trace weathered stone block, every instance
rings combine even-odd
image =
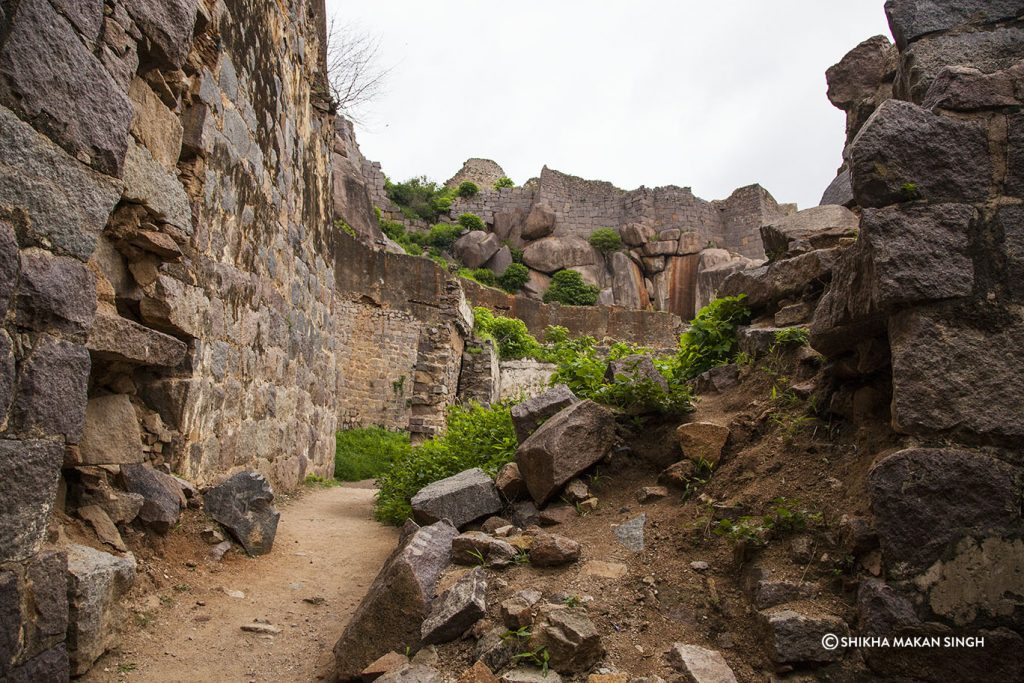
[[[452,543],[452,561],[459,564],[470,565],[479,564],[481,556],[487,562],[492,562],[496,564],[503,564],[512,560],[516,553],[515,548],[505,541],[493,537],[486,532],[469,531],[455,538]]]
[[[850,153],[851,176],[856,200],[861,207],[879,207],[902,202],[920,197],[932,203],[947,202],[980,202],[986,198],[993,175],[986,131],[980,124],[955,120],[934,114],[909,102],[888,99],[874,113],[851,144]]]
[[[12,422],[19,430],[36,435],[62,435],[72,443],[77,443],[81,436],[84,423],[88,378],[91,365],[88,353],[84,347],[46,335],[41,335],[26,360],[22,362],[18,391],[12,407]]]
[[[88,330],[92,323],[96,305],[96,278],[81,261],[65,256],[58,256],[40,249],[28,249],[21,253],[21,275],[16,300],[18,325],[42,331],[53,330],[72,335],[79,335]]]
[[[55,499],[63,454],[60,444],[47,441],[8,440],[0,440],[0,478],[4,483],[5,495],[0,498],[0,561],[16,561],[26,559],[35,553],[45,533],[47,521]]]
[[[13,227],[5,220],[0,220],[0,310],[6,311],[11,299],[15,293],[20,271],[20,253]]]
[[[239,472],[222,483],[207,490],[203,496],[204,507],[208,515],[226,527],[251,556],[268,553],[272,549],[280,514],[273,506],[274,495],[269,484],[263,475],[253,472]]]
[[[422,524],[429,524],[442,520],[447,520],[457,527],[461,527],[476,519],[499,512],[503,506],[492,479],[480,468],[474,468],[430,484],[422,489],[413,496],[411,503],[415,519]]]
[[[164,534],[177,523],[180,513],[186,502],[180,488],[172,477],[156,470],[147,464],[122,465],[120,472],[126,488],[130,493],[136,493],[145,499],[138,516],[141,521],[159,533]]]
[[[70,611],[67,643],[73,676],[87,672],[92,665],[114,642],[115,626],[119,617],[119,601],[129,590],[135,578],[135,559],[130,553],[123,557],[119,557],[79,545],[72,545],[68,552],[68,567],[69,577],[68,594]]]
[[[163,103],[146,82],[136,76],[132,82],[128,93],[134,106],[134,114],[131,131],[138,141],[147,148],[155,160],[168,171],[174,172],[180,154],[183,132],[181,120]]]
[[[94,397],[89,400],[86,409],[85,427],[79,447],[79,464],[88,465],[142,463],[145,458],[142,449],[142,437],[136,413],[128,396],[124,394],[115,394]]]
[[[446,521],[422,528],[408,522],[399,546],[387,560],[343,632],[334,649],[337,676],[341,681],[355,678],[367,664],[389,651],[405,650],[407,646],[415,648],[421,639],[420,624],[427,616],[437,580],[450,561],[452,540],[458,535],[457,529]]]
[[[580,401],[565,384],[559,384],[532,398],[517,404],[511,408],[511,415],[518,442],[522,444],[542,423],[565,408]]]
[[[855,202],[852,185],[852,181],[850,172],[848,168],[843,168],[836,176],[825,190],[818,205],[839,205],[847,207],[853,206]]]
[[[719,290],[719,296],[734,296],[746,293],[746,303],[756,311],[772,308],[782,299],[797,297],[820,290],[830,280],[832,269],[839,255],[839,249],[819,249],[751,269],[735,272],[724,281]]]
[[[584,612],[572,609],[551,610],[547,616],[546,623],[539,629],[531,640],[531,646],[547,648],[552,668],[563,673],[579,673],[588,671],[603,657],[605,651],[597,628]]]
[[[1021,14],[1023,9],[1019,0],[960,0],[953,2],[946,0],[886,0],[885,11],[891,31],[900,49],[906,48],[908,44],[925,35],[963,26],[969,24],[986,24],[1004,20],[1012,20]]]
[[[21,633],[23,621],[21,602],[21,594],[18,577],[13,571],[0,571],[0,675],[5,675],[19,654],[21,647]]]
[[[693,645],[676,643],[669,650],[666,657],[669,664],[678,672],[684,674],[691,683],[736,683],[735,675],[723,657],[719,652]]]
[[[170,172],[159,163],[145,147],[129,141],[124,167],[124,198],[143,204],[162,220],[182,230],[187,234],[192,234],[192,223],[191,206],[184,189],[174,173]]]
[[[97,312],[89,333],[87,347],[94,357],[121,362],[151,366],[174,367],[181,363],[187,351],[185,343],[169,335],[150,329],[110,311],[102,309]]]
[[[548,274],[573,266],[591,265],[595,263],[594,250],[585,239],[577,237],[563,237],[551,236],[530,243],[524,250],[523,262],[531,268]]]
[[[464,266],[471,269],[481,268],[502,246],[497,234],[474,230],[459,238],[452,246],[453,253]]]
[[[684,456],[695,461],[703,460],[716,466],[730,434],[729,427],[709,422],[690,422],[679,426],[676,431],[676,435],[681,447]]]
[[[75,157],[82,157],[96,169],[119,177],[126,149],[126,135],[131,122],[132,108],[125,94],[77,36],[71,24],[57,13],[47,0],[26,0],[18,5],[10,20],[10,29],[0,44],[0,102],[13,109]]]
[[[664,376],[658,371],[649,355],[639,354],[634,354],[609,362],[606,370],[605,377],[605,382],[628,382],[633,383],[648,382],[666,392],[669,390],[668,383]]]
[[[887,37],[881,35],[870,38],[862,42],[845,55],[840,62],[830,67],[826,72],[828,87],[827,95],[830,102],[838,108],[848,110],[860,102],[875,98],[879,87],[887,80],[891,80],[896,67],[896,56],[892,44]]]
[[[615,442],[614,416],[608,409],[591,401],[584,401],[570,405],[549,419],[518,447],[516,460],[529,491],[535,502],[540,505],[551,499],[565,483],[601,460],[609,453]]]
[[[8,673],[5,679],[6,683],[38,683],[42,681],[48,681],[61,682],[69,680],[70,675],[68,655],[65,643],[61,643],[23,663]]]
[[[196,17],[197,0],[131,0],[125,4],[128,12],[136,24],[151,43],[152,51],[149,57],[157,62],[155,66],[173,69],[183,66],[191,48]]]
[[[773,258],[796,255],[817,249],[824,249],[838,246],[842,238],[856,237],[858,233],[859,220],[856,214],[842,206],[817,206],[781,218],[774,222],[761,226],[760,232],[766,253]]]
[[[32,617],[26,624],[26,649],[21,659],[32,657],[59,644],[64,640],[68,627],[68,598],[67,553],[62,550],[46,550],[38,555],[28,566],[27,575]]]
[[[97,237],[106,224],[111,211],[121,195],[121,185],[119,181],[91,171],[16,117],[9,109],[0,105],[0,138],[5,141],[0,147],[0,173],[5,179],[0,185],[0,204],[16,206],[25,212],[28,221],[15,225],[22,247],[42,246],[86,262],[95,247]]]
[[[452,641],[459,637],[486,614],[486,598],[487,584],[485,571],[478,567],[465,575],[431,605],[430,613],[421,625],[421,639],[424,644],[437,644]]]
[[[849,629],[842,619],[829,615],[809,615],[786,609],[761,612],[767,630],[769,655],[776,664],[825,663],[840,660],[846,649],[841,647],[830,650],[825,649],[822,643],[823,635],[832,634],[839,638],[849,636]]]
[[[16,371],[12,340],[5,330],[0,329],[0,423],[4,420],[14,397],[14,390]]]

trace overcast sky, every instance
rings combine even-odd
[[[586,178],[607,180],[625,189],[673,184],[690,187],[705,200],[725,198],[735,188],[759,181],[781,202],[798,202],[801,208],[816,205],[841,162],[845,116],[827,101],[824,71],[864,38],[888,32],[881,0],[628,0],[513,0],[509,2],[458,0],[327,0],[328,13],[381,38],[381,63],[392,68],[385,91],[365,113],[357,134],[362,150],[394,180],[422,174],[442,182],[455,173],[468,157],[495,159],[518,184],[538,174],[543,165]]]

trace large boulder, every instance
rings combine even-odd
[[[828,96],[833,105],[846,112],[846,140],[848,144],[880,103],[891,96],[892,86],[898,62],[898,52],[887,37],[879,35],[865,40],[844,56],[841,61],[827,70]],[[835,203],[846,204],[845,200]]]
[[[466,267],[472,269],[480,268],[501,249],[502,245],[497,235],[479,230],[474,230],[456,240],[452,247],[453,252],[457,259]]]
[[[580,401],[565,384],[558,384],[536,396],[513,406],[511,410],[511,415],[518,442],[522,444],[545,421],[565,408]]]
[[[517,448],[516,460],[531,496],[539,506],[551,499],[565,483],[601,460],[610,452],[615,442],[614,414],[610,410],[591,401],[585,400],[571,405],[549,419]]]
[[[540,205],[535,205],[527,215],[521,231],[521,235],[524,240],[537,240],[548,236],[554,231],[556,220],[556,216],[548,207]]]
[[[482,558],[484,562],[496,564],[508,564],[516,554],[516,549],[507,542],[482,531],[470,531],[462,534],[454,539],[452,543],[452,561],[459,564],[470,565],[480,564]]]
[[[496,275],[501,276],[513,262],[512,254],[510,248],[506,245],[502,245],[500,249],[493,254],[486,262],[484,266]]]
[[[251,556],[269,553],[272,549],[280,514],[273,505],[274,495],[269,483],[263,475],[255,472],[239,472],[220,484],[205,491],[203,495],[204,508],[209,516],[224,526]]]
[[[529,550],[530,563],[537,567],[556,567],[577,562],[581,555],[581,547],[579,543],[564,536],[547,533],[540,533],[535,536]]]
[[[821,290],[831,277],[832,269],[840,253],[839,248],[814,250],[794,257],[772,262],[753,269],[743,270],[730,275],[724,282],[719,291],[719,296],[733,296],[746,293],[746,303],[757,312],[774,307],[780,300],[810,295]]]
[[[20,363],[18,389],[13,401],[8,429],[38,436],[62,435],[72,444],[80,440],[84,424],[90,363],[88,351],[82,346],[45,334],[38,337],[30,355]]]
[[[142,437],[137,416],[129,398],[125,393],[92,397],[87,404],[85,426],[79,449],[78,464],[90,465],[123,464],[142,463],[145,458],[142,448]]]
[[[44,537],[51,510],[56,499],[64,450],[61,445],[53,441],[0,439],[0,479],[3,483],[3,494],[0,498],[0,562],[22,561],[35,554]]]
[[[856,214],[842,206],[817,206],[785,216],[771,223],[762,226],[760,230],[766,253],[775,258],[800,254],[819,249],[824,249],[839,246],[843,238],[856,238],[858,234],[859,220]]]
[[[946,202],[981,202],[987,197],[993,171],[985,126],[979,123],[955,120],[934,114],[909,102],[888,100],[877,109],[852,142],[849,153],[852,182],[857,204],[863,207],[879,207],[921,198],[933,203]]]
[[[700,252],[697,268],[697,277],[695,310],[699,310],[718,297],[721,286],[729,276],[736,272],[760,266],[764,261],[756,261],[724,249],[710,248]]]
[[[146,464],[121,465],[120,474],[126,490],[142,496],[144,501],[137,518],[158,533],[164,534],[178,522],[181,511],[187,504],[180,487],[174,478],[159,471]]]
[[[676,433],[683,455],[690,460],[697,461],[703,460],[713,465],[717,465],[730,434],[730,427],[709,422],[698,421],[682,424],[677,428]]]
[[[390,651],[405,651],[406,647],[417,648],[421,637],[420,625],[428,615],[438,578],[450,562],[452,541],[458,534],[457,529],[445,520],[422,528],[408,521],[398,547],[387,560],[349,622],[334,648],[336,673],[340,681],[355,680],[366,665]]]
[[[419,524],[429,524],[442,520],[447,520],[457,527],[461,527],[479,518],[499,512],[503,506],[492,479],[479,468],[474,468],[429,484],[414,495],[411,502],[414,517]]]
[[[431,605],[430,613],[421,625],[421,639],[424,644],[436,644],[448,642],[457,639],[486,614],[486,600],[487,584],[485,571],[478,567],[465,575]]]
[[[134,582],[136,563],[132,554],[119,557],[81,545],[72,545],[68,552],[68,598],[69,616],[67,644],[72,676],[84,674],[100,656],[113,645],[117,626],[120,622],[119,604]]]
[[[643,274],[635,262],[622,252],[616,252],[611,255],[610,261],[612,277],[612,288],[615,305],[634,310],[642,310],[649,306],[649,297],[644,282]]]
[[[150,58],[157,60],[159,66],[173,70],[183,66],[191,48],[193,37],[193,27],[196,21],[197,0],[134,0],[125,6],[136,24],[149,41]]]
[[[900,49],[906,48],[908,44],[926,35],[959,27],[969,24],[987,24],[1015,19],[1022,13],[1022,7],[1019,0],[958,0],[954,2],[938,0],[886,0],[885,11],[891,31]]]
[[[526,265],[535,270],[550,274],[560,270],[574,266],[593,265],[596,261],[593,249],[586,240],[578,237],[568,236],[561,237],[554,236],[543,238],[529,244],[524,250],[523,260]]]

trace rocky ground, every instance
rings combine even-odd
[[[377,570],[394,547],[397,532],[374,521],[372,515],[373,489],[346,486],[334,488],[311,488],[279,504],[282,515],[272,553],[252,559],[235,547],[218,562],[209,558],[213,546],[200,540],[208,523],[202,514],[186,511],[184,521],[154,549],[140,539],[126,539],[138,559],[138,579],[126,599],[124,619],[118,627],[119,647],[103,656],[81,680],[88,683],[104,681],[308,681],[324,675],[331,666],[329,652],[347,618],[363,596]]]

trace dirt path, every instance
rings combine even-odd
[[[154,592],[136,599],[130,606],[119,649],[103,656],[81,682],[131,681],[190,682],[199,681],[315,681],[329,671],[331,649],[397,539],[397,530],[377,523],[372,519],[373,489],[343,487],[311,490],[281,507],[282,514],[272,554],[254,559],[233,552],[220,563],[210,563],[204,556],[209,547],[191,542],[190,548],[177,547],[164,555],[175,558],[173,564],[154,559],[140,563],[140,582],[149,579]],[[242,632],[241,626],[261,618],[282,631],[276,636]],[[244,598],[232,597],[225,591],[242,591]]]

